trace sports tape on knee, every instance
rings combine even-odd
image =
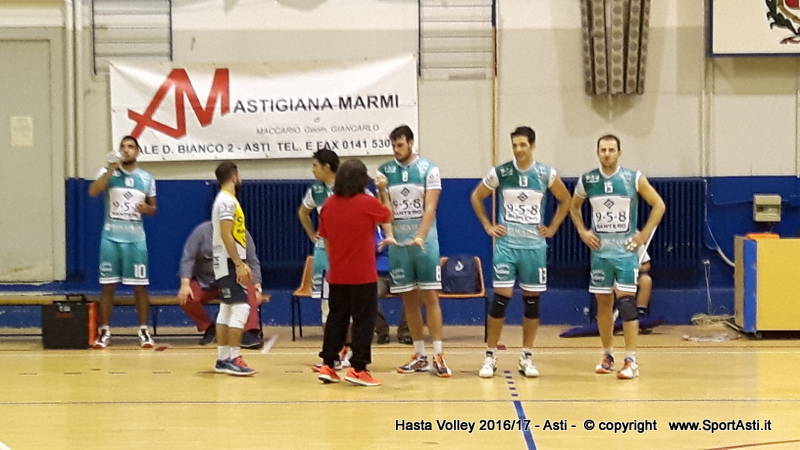
[[[238,303],[231,305],[231,313],[228,326],[231,328],[243,329],[248,317],[250,309],[250,305],[246,303]]]
[[[219,310],[216,320],[216,323],[220,325],[228,326],[230,321],[232,311],[231,309],[231,305],[224,303],[220,303]]]

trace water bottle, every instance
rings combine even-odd
[[[582,312],[583,310],[583,319],[584,325],[591,325],[590,309],[588,306],[584,306]]]
[[[110,164],[113,163],[120,163],[122,159],[122,154],[118,151],[112,151],[106,155],[106,162]]]

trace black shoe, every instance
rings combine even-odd
[[[215,341],[216,335],[216,329],[214,324],[211,324],[205,331],[202,338],[199,342],[199,345],[206,345],[210,344]]]
[[[648,335],[653,333],[653,328],[640,328],[640,332],[638,332],[642,335]]]
[[[407,335],[402,335],[404,336],[398,336],[398,342],[407,345],[413,345],[413,341],[412,337]]]
[[[390,338],[388,334],[382,334],[377,336],[377,344],[384,345],[382,344],[387,344],[390,342]]]
[[[263,347],[263,343],[260,330],[248,330],[243,334],[240,346],[241,348],[252,349],[259,349]]]

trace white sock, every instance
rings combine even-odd
[[[607,347],[609,348],[604,348],[603,353],[606,354],[614,356],[613,355],[613,347]]]
[[[110,326],[108,325],[102,325],[99,329],[102,333],[103,329],[109,335],[111,335]]]
[[[221,360],[226,360],[230,359],[230,347],[228,346],[219,346],[217,347],[218,353],[218,359]]]
[[[147,332],[148,330],[148,326],[146,325],[140,325],[139,328],[140,332],[141,331],[143,330]]]
[[[526,357],[531,356],[531,358],[533,354],[532,350],[531,350],[527,348],[522,348],[522,353],[523,357]]]
[[[438,355],[442,353],[442,341],[440,340],[438,341],[433,341],[433,351],[435,355]]]
[[[415,353],[419,354],[421,356],[426,356],[425,350],[424,341],[418,341],[414,340],[413,343],[415,351]]]
[[[629,358],[632,359],[635,363],[636,359],[636,351],[627,351],[626,354],[626,358]]]
[[[239,346],[230,346],[229,349],[229,358],[233,360],[240,356],[240,350],[241,350]]]
[[[487,353],[491,354],[492,357],[496,357],[496,353],[497,351],[496,347],[488,347],[487,345],[486,352]]]

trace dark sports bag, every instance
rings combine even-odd
[[[444,293],[475,293],[479,288],[479,281],[475,261],[473,256],[465,255],[458,255],[448,258],[442,268],[442,288]]]

